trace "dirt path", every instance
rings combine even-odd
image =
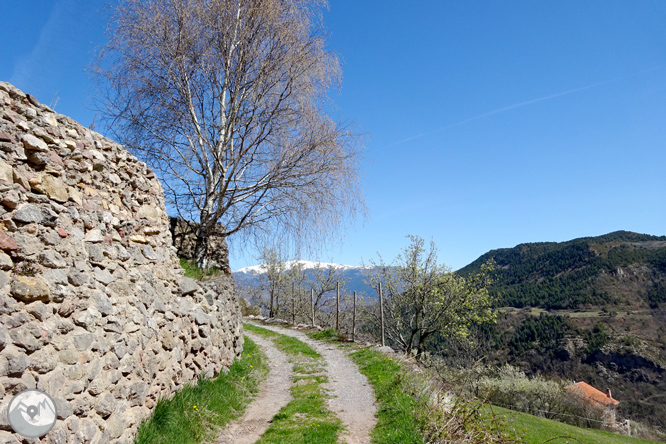
[[[292,399],[290,388],[292,384],[292,373],[293,367],[284,353],[278,350],[272,342],[251,332],[245,331],[244,334],[257,344],[267,356],[268,364],[270,370],[266,380],[259,385],[259,393],[243,416],[230,424],[222,433],[216,442],[220,444],[248,444],[255,443],[269,427],[271,419]]]
[[[346,444],[365,444],[370,443],[370,432],[375,426],[377,421],[375,416],[376,410],[374,393],[366,377],[360,373],[357,366],[348,358],[344,352],[333,345],[311,339],[303,333],[298,331],[260,324],[255,324],[261,327],[272,330],[285,335],[294,337],[309,345],[323,356],[327,364],[326,368],[329,382],[323,386],[330,391],[331,397],[328,402],[330,410],[336,414],[344,424],[346,430],[341,437]]]

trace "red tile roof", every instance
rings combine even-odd
[[[581,381],[567,387],[565,388],[569,390],[582,396],[598,403],[604,406],[614,406],[620,403],[616,400],[610,397],[605,393],[586,383]]]

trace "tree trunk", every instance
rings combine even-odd
[[[208,261],[208,251],[209,241],[208,237],[200,227],[197,233],[195,248],[194,257],[197,266],[203,270],[207,269]]]
[[[270,304],[269,314],[269,318],[273,318],[275,316],[274,307],[275,295],[274,291],[271,291]]]
[[[419,341],[417,351],[417,358],[420,358],[425,350],[425,344],[427,339],[430,335],[432,333],[421,333],[419,336]]]

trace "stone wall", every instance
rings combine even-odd
[[[152,171],[117,144],[55,112],[8,84],[0,81],[0,442],[94,443],[131,442],[140,421],[148,416],[160,395],[166,397],[200,375],[213,376],[231,364],[243,347],[239,305],[233,294],[233,280],[227,274],[201,285],[182,275],[172,242],[162,188]],[[39,388],[57,400],[58,420],[53,430],[40,440],[23,440],[11,431],[5,414],[12,396],[27,388]]]
[[[170,218],[170,229],[174,246],[176,247],[178,256],[190,259],[194,259],[194,254],[196,242],[196,235],[199,224],[181,219],[175,218]],[[231,273],[228,258],[228,248],[224,235],[223,237],[224,229],[221,224],[216,224],[216,230],[209,236],[208,243],[209,261],[208,266],[218,268],[227,274]]]

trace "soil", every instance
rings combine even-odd
[[[244,334],[254,341],[262,350],[267,357],[269,369],[268,377],[260,384],[258,395],[248,408],[244,415],[233,422],[223,431],[216,442],[220,444],[250,444],[256,442],[268,428],[271,420],[292,398],[290,391],[293,367],[285,354],[277,349],[271,341],[245,330]]]

